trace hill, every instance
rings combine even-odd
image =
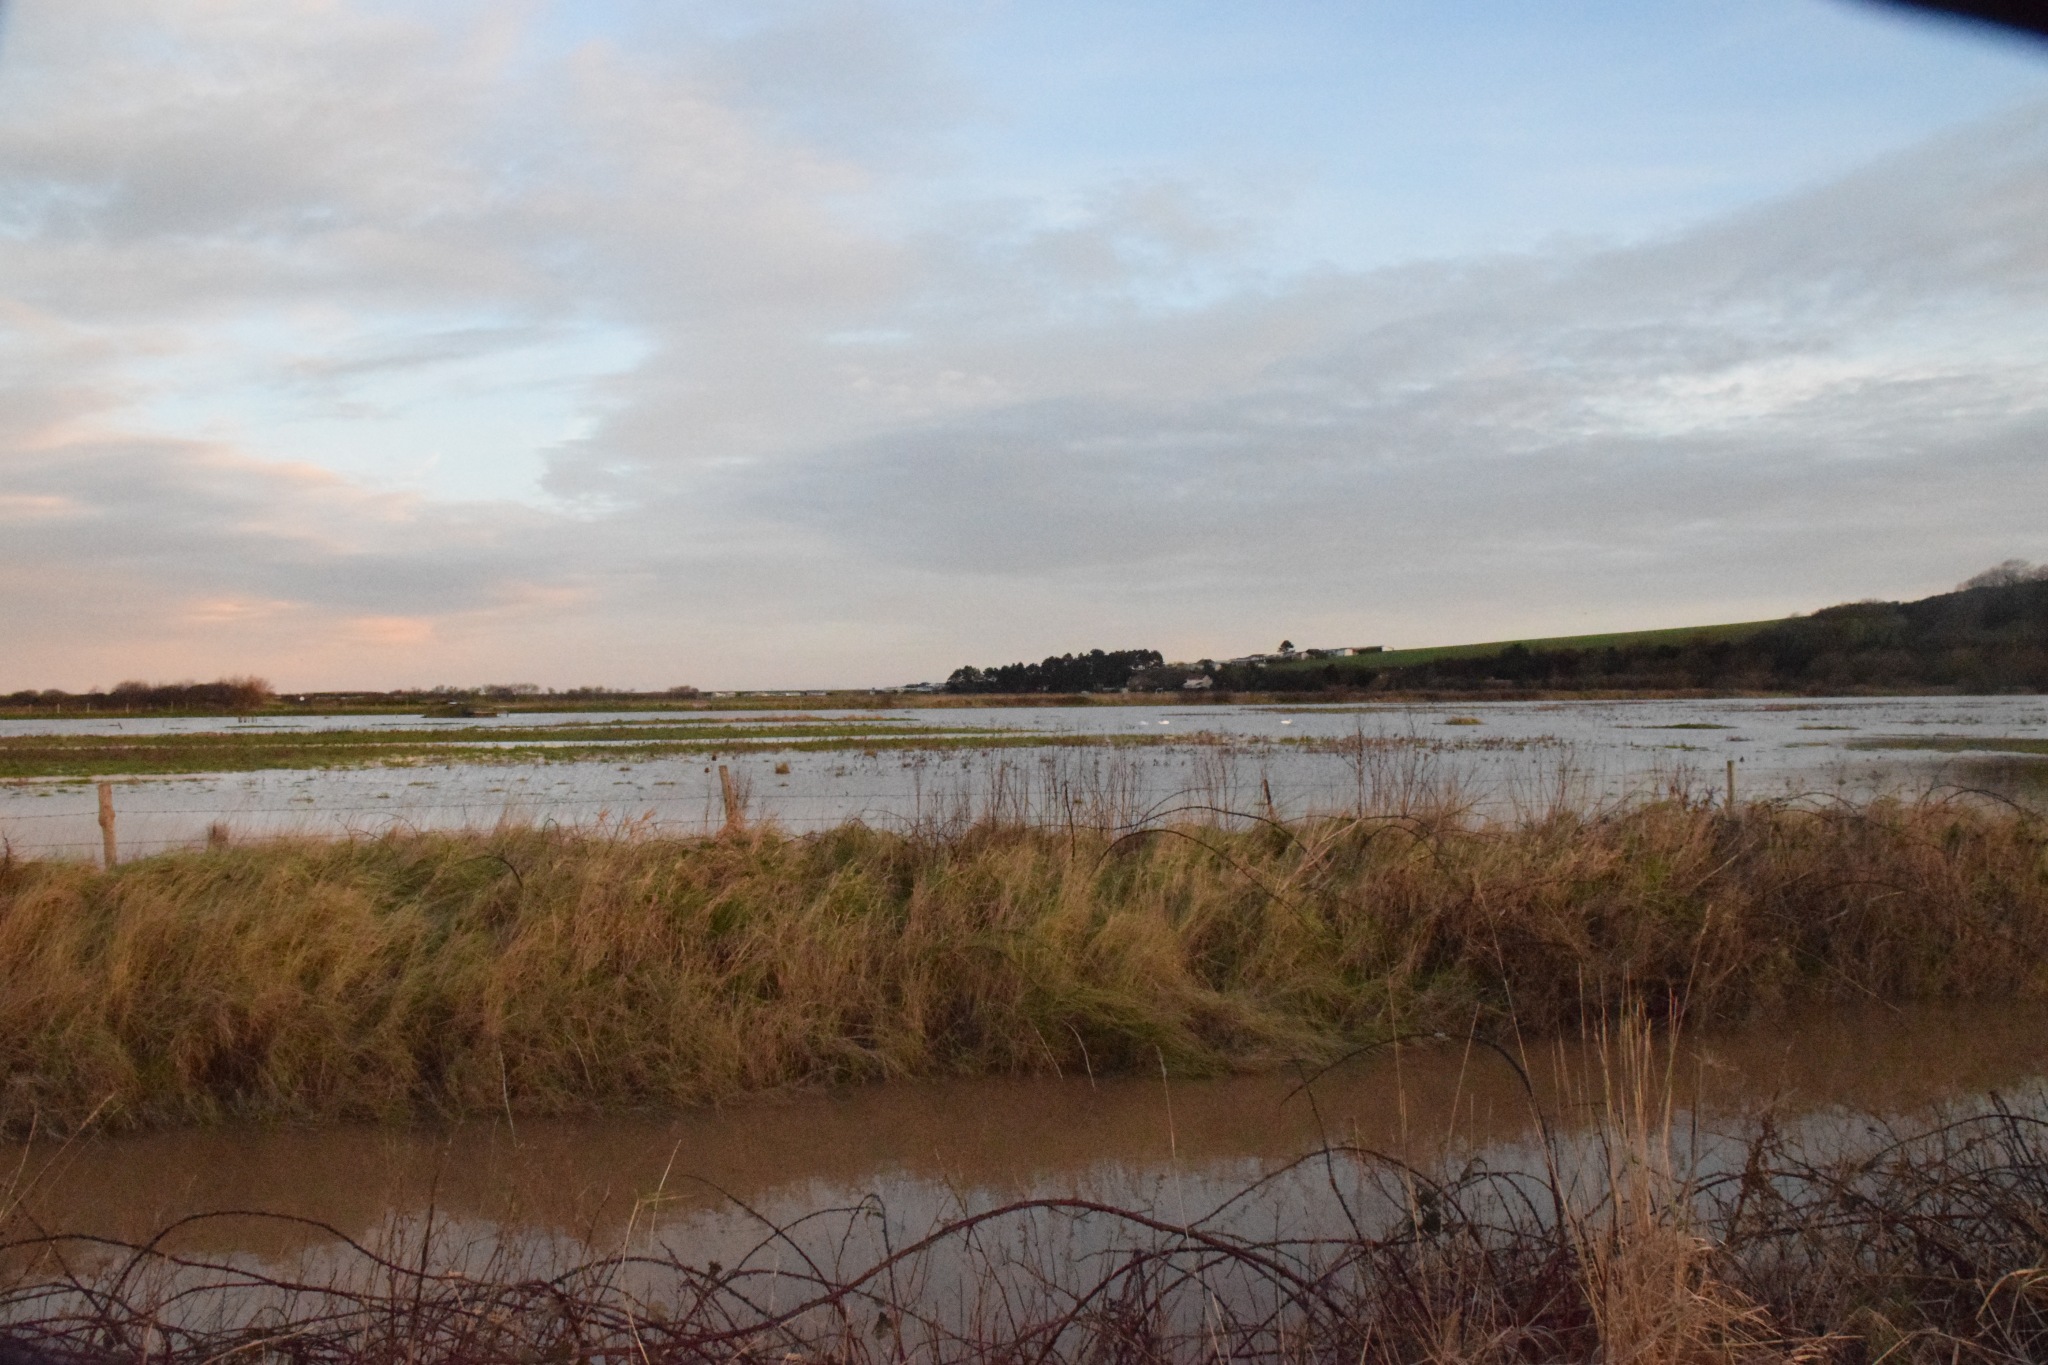
[[[1911,602],[1857,601],[1782,620],[1604,635],[1522,640],[1222,668],[1215,686],[1232,691],[1384,690],[1389,691],[1761,691],[1823,693],[1926,690],[1978,693],[2048,691],[2048,580],[2029,578],[1967,587]]]

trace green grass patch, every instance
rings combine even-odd
[[[523,764],[770,751],[861,751],[909,748],[977,748],[1110,739],[1046,735],[999,729],[965,731],[899,722],[816,722],[793,718],[760,724],[690,721],[672,723],[317,731],[240,730],[181,734],[44,735],[0,737],[0,778],[89,777],[455,763],[464,764]]]
[[[1879,737],[1850,741],[1846,747],[1864,750],[1910,750],[1944,752],[1992,752],[2048,756],[2048,738],[1994,738],[1935,736],[1899,736],[1895,737]]]
[[[1534,652],[1579,651],[1737,639],[1782,623],[1779,619],[1728,624],[1556,637],[1545,637],[1386,651],[1380,653],[1325,660],[1306,660],[1268,665],[1275,672],[1316,670],[1331,666],[1350,671],[1398,668],[1440,660],[1489,656],[1518,645]]]

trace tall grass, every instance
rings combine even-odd
[[[1654,1007],[1682,998],[1693,1019],[1726,1018],[1787,1001],[2024,996],[2048,990],[2048,832],[2026,814],[1951,801],[1799,809],[1760,803],[1729,812],[1674,798],[1586,813],[1558,800],[1511,821],[1485,822],[1454,802],[1415,800],[1404,813],[1274,821],[1186,809],[1130,830],[982,822],[893,832],[853,825],[802,838],[755,826],[708,838],[668,838],[630,827],[401,834],[334,841],[286,839],[160,856],[104,872],[71,862],[0,863],[0,1116],[8,1127],[179,1123],[248,1115],[320,1120],[681,1105],[787,1085],[916,1076],[1168,1066],[1185,1074],[1328,1056],[1400,1030],[1571,1029],[1631,991]]]

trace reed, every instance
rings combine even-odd
[[[0,1093],[8,1128],[189,1123],[244,1116],[326,1120],[678,1106],[784,1086],[922,1076],[1150,1067],[1197,1073],[1327,1057],[1399,1030],[1571,1030],[1630,993],[1657,1009],[1682,999],[1692,1020],[1727,1019],[1787,1001],[2020,997],[2048,990],[2048,831],[2023,812],[1951,800],[1802,808],[1761,802],[1729,812],[1674,798],[1585,813],[1561,801],[1512,821],[1483,821],[1455,802],[1287,822],[1182,810],[1134,828],[1047,827],[988,821],[894,832],[854,824],[803,838],[751,823],[714,837],[667,837],[638,827],[542,828],[228,843],[103,870],[69,862],[0,862]]]

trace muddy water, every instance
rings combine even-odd
[[[18,1145],[4,1152],[17,1202],[11,1232],[34,1226],[137,1242],[187,1214],[250,1209],[312,1222],[228,1216],[185,1227],[169,1245],[186,1253],[281,1262],[333,1254],[338,1234],[375,1244],[416,1235],[430,1214],[448,1256],[503,1255],[509,1246],[556,1264],[656,1243],[685,1260],[735,1263],[763,1245],[763,1228],[866,1204],[874,1216],[819,1220],[817,1228],[901,1241],[961,1212],[1028,1197],[1081,1196],[1197,1222],[1252,1182],[1333,1141],[1423,1161],[1479,1158],[1501,1166],[1529,1161],[1539,1112],[1566,1133],[1582,1128],[1599,1106],[1602,1049],[1586,1041],[1526,1049],[1533,1094],[1497,1055],[1453,1042],[1420,1042],[1378,1053],[1322,1075],[1305,1091],[1291,1074],[1170,1082],[1158,1077],[907,1083],[759,1101],[677,1116],[510,1122],[439,1129],[217,1129]],[[2041,1107],[2048,1068],[2048,1006],[1837,1010],[1780,1018],[1687,1041],[1671,1060],[1681,1132],[1725,1135],[1764,1110],[1794,1124],[1843,1125],[1851,1113],[1911,1118],[1997,1090],[2018,1104]],[[1231,1217],[1298,1226],[1330,1217],[1328,1173],[1312,1162],[1305,1175],[1280,1179]]]

